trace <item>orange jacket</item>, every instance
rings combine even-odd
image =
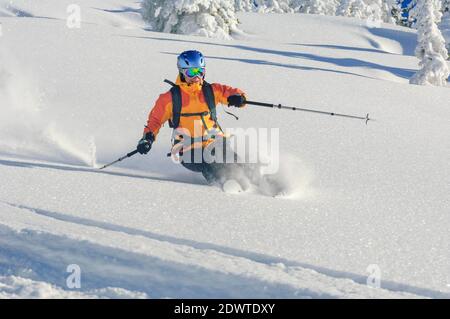
[[[180,76],[177,76],[176,84],[180,86],[182,98],[182,113],[191,113],[210,112],[202,92],[202,87],[200,83],[189,84],[181,81]],[[149,114],[147,124],[144,130],[144,135],[150,131],[156,137],[162,125],[167,121],[172,118],[172,100],[170,91],[160,95]],[[211,84],[213,90],[216,104],[227,104],[227,98],[231,95],[245,93],[239,89],[216,83]],[[201,121],[201,116],[181,116],[180,119],[179,127],[188,131],[191,137],[198,138],[194,131],[194,121]],[[208,114],[204,117],[206,128],[202,125],[201,135],[206,135],[208,130],[212,129],[215,123]]]

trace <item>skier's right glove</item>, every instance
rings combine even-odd
[[[227,98],[228,104],[228,106],[234,106],[239,108],[244,106],[246,102],[246,99],[244,95],[238,94],[234,94],[236,95],[232,95]]]
[[[141,154],[146,154],[151,150],[152,144],[154,140],[154,136],[152,132],[148,132],[138,143],[137,147],[137,151]]]

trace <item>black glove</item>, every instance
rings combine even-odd
[[[232,95],[227,98],[228,104],[228,106],[234,106],[239,108],[244,106],[246,101],[246,99],[244,95],[236,94],[237,95]]]
[[[141,154],[146,154],[151,150],[152,144],[154,140],[154,136],[152,132],[149,132],[139,141],[137,147],[137,151]]]

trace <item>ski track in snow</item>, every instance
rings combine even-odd
[[[401,297],[411,298],[416,296],[405,291],[436,296],[433,292],[406,286],[384,283],[393,291],[369,288],[356,276],[350,278],[343,274],[315,270],[289,261],[208,244],[198,243],[121,226],[38,209],[2,202],[14,209],[12,213],[24,215],[22,219],[37,222],[32,228],[47,224],[38,231],[24,228],[19,231],[4,226],[0,227],[1,240],[0,257],[9,261],[6,265],[0,265],[0,271],[7,273],[13,268],[26,270],[33,269],[31,277],[60,286],[64,286],[64,273],[60,272],[75,261],[80,265],[82,270],[87,269],[82,278],[83,291],[117,286],[130,291],[141,292],[155,298],[200,298],[206,296],[210,298],[236,298],[250,296],[257,298],[305,298],[374,297],[390,298]],[[89,234],[95,233],[95,237],[107,237],[114,245],[121,246],[119,242],[125,242],[136,251],[132,252],[108,246],[89,238]],[[66,231],[67,235],[61,233],[57,235],[47,232],[55,226]],[[87,237],[78,238],[70,236],[72,228],[75,233],[82,233]],[[47,219],[53,219],[50,227]]]
[[[410,298],[420,297],[449,298],[447,294],[427,289],[387,281],[383,281],[383,289],[375,289],[366,286],[367,277],[338,271],[227,247],[164,235],[111,223],[84,218],[69,214],[16,204],[0,199],[0,273],[17,276],[23,275],[36,281],[49,283],[57,287],[64,287],[67,274],[65,270],[68,264],[79,264],[82,270],[82,288],[79,295],[75,294],[70,297],[101,297],[126,298],[133,297],[170,298],[244,298],[248,296],[259,298]],[[86,168],[69,167],[36,164],[46,170],[60,169],[79,170],[89,173],[96,172]],[[0,165],[6,164],[20,166],[21,162],[1,160]],[[125,289],[123,293],[111,293],[118,287]],[[132,176],[124,174],[126,178],[147,178],[144,176]],[[46,296],[35,292],[32,297]],[[8,222],[10,216],[16,217]],[[23,161],[23,168],[28,165]]]

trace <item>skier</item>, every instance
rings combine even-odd
[[[205,80],[206,66],[204,56],[199,51],[191,50],[180,53],[177,59],[177,65],[179,73],[175,83],[164,80],[173,86],[168,92],[160,95],[149,114],[147,124],[144,130],[142,139],[138,142],[137,151],[141,154],[147,154],[150,150],[162,125],[167,121],[174,130],[172,138],[172,155],[178,154],[181,164],[190,171],[201,172],[209,184],[213,184],[217,182],[221,184],[232,178],[239,179],[244,171],[233,169],[242,166],[235,163],[228,163],[206,160],[204,150],[208,150],[207,154],[216,155],[220,152],[232,152],[232,158],[236,160],[238,156],[222,142],[227,141],[216,117],[216,105],[220,103],[240,108],[245,106],[246,98],[245,93],[239,89],[216,83],[209,84]],[[194,154],[199,150],[201,154],[200,158]],[[222,160],[231,154],[221,155]],[[201,124],[200,130],[194,126]],[[245,189],[248,185],[242,185]]]

